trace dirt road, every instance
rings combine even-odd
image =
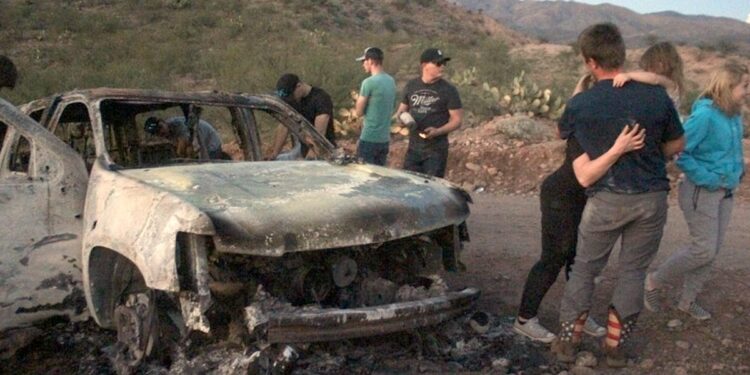
[[[714,319],[704,323],[696,322],[681,312],[672,310],[659,314],[644,312],[640,318],[636,349],[639,359],[634,373],[659,373],[672,374],[674,368],[681,367],[691,373],[750,373],[750,276],[750,205],[746,202],[735,202],[733,215],[723,248],[716,263],[713,275],[700,299],[701,303],[714,314]],[[465,251],[463,259],[470,271],[455,278],[453,282],[481,286],[483,291],[480,308],[511,320],[516,311],[527,272],[538,258],[540,251],[540,217],[538,197],[500,196],[475,193],[469,225],[472,241]],[[667,224],[659,253],[653,265],[658,265],[669,255],[687,243],[688,233],[681,211],[672,199]],[[562,275],[543,302],[540,313],[542,323],[557,330],[558,308],[564,282]],[[616,276],[609,265],[603,273],[606,277],[599,285],[595,293],[594,317],[601,323],[605,320],[606,308]],[[667,322],[678,318],[683,325],[673,329],[667,329]],[[618,252],[616,248],[609,264],[614,264]],[[675,293],[669,293],[669,302],[676,301]]]

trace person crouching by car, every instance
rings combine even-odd
[[[191,133],[188,128],[186,118],[178,115],[165,120],[157,117],[149,117],[144,124],[144,128],[147,133],[168,139],[174,145],[176,157],[185,158],[191,158],[197,154],[200,159],[229,159],[225,153],[221,149],[222,142],[218,132],[207,122],[199,119],[191,141]]]

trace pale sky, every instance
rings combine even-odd
[[[638,13],[650,13],[669,10],[688,15],[704,15],[728,17],[738,19],[742,21],[750,21],[750,0],[611,0],[607,1],[591,0],[573,0],[580,3],[596,4],[607,3],[628,8]]]

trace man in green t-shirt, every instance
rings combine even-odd
[[[362,61],[363,70],[371,75],[362,82],[360,92],[355,106],[357,117],[364,116],[364,122],[357,150],[357,156],[367,163],[382,165],[386,164],[389,148],[391,117],[394,111],[396,95],[396,88],[394,79],[383,71],[382,65],[384,57],[383,51],[376,47],[370,47],[364,50],[364,54],[355,61]]]

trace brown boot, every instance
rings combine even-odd
[[[555,354],[557,361],[565,363],[571,363],[575,362],[578,350],[579,345],[571,341],[567,341],[561,340],[558,336],[551,344],[551,352]]]
[[[583,312],[576,320],[572,321],[562,322],[560,333],[556,339],[551,343],[551,351],[555,354],[558,361],[566,363],[571,363],[575,361],[579,346],[581,342],[583,329],[589,312]]]
[[[606,363],[608,367],[613,368],[620,368],[627,367],[627,358],[622,348],[618,346],[618,347],[611,348],[604,344],[603,351],[606,357]]]
[[[615,308],[610,306],[607,325],[607,335],[604,340],[603,351],[606,357],[606,362],[609,367],[614,368],[621,368],[627,366],[627,357],[623,348],[623,345],[632,333],[638,314],[632,315],[625,320],[621,319]]]

